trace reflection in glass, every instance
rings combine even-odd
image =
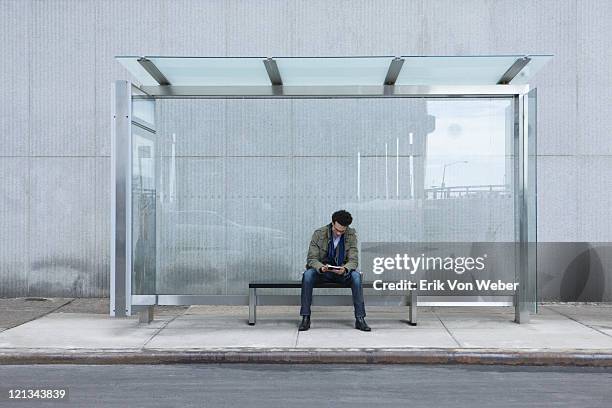
[[[155,164],[155,135],[143,129],[136,125],[132,125],[132,252],[132,293],[138,295],[155,294],[156,264],[156,195]]]
[[[377,99],[180,100],[164,99],[157,102],[159,162],[159,229],[157,292],[163,294],[244,294],[250,280],[275,279],[299,279],[303,270],[308,244],[314,229],[329,222],[332,212],[343,208],[351,212],[360,241],[366,242],[514,242],[513,135],[511,99],[465,99],[381,98]]]

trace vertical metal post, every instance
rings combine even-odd
[[[111,252],[110,316],[121,317],[131,315],[131,267],[132,263],[131,254],[132,249],[131,238],[131,163],[132,157],[131,150],[131,84],[127,81],[116,81],[112,86],[111,158],[111,240],[110,244]]]
[[[138,312],[139,319],[139,323],[145,323],[149,324],[154,318],[154,307],[150,305],[148,306],[147,306],[142,310]]]
[[[534,314],[538,313],[537,279],[537,193],[537,89],[533,89],[528,92],[526,96],[528,104],[526,108],[528,109],[527,114],[525,130],[528,134],[528,140],[526,144],[526,162],[528,186],[527,203],[528,230],[527,235],[528,239],[527,246],[528,253],[527,258],[529,301],[528,305],[530,313]]]
[[[255,325],[256,321],[256,313],[257,299],[256,288],[249,288],[249,322],[248,320],[249,325]]]
[[[409,311],[409,324],[413,326],[417,326],[417,308],[418,296],[415,290],[410,290],[409,293],[410,308]]]
[[[516,104],[515,125],[515,136],[519,136],[515,140],[515,152],[517,164],[515,174],[515,213],[517,230],[516,255],[516,278],[519,284],[515,296],[515,323],[528,323],[530,315],[529,300],[530,296],[528,258],[528,201],[528,98],[526,94],[515,97]]]

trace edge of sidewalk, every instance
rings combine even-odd
[[[335,349],[264,349],[238,348],[233,349],[179,350],[158,350],[150,349],[138,350],[86,349],[54,350],[0,350],[0,365],[65,364],[165,364],[214,363],[300,364],[453,364],[480,365],[582,366],[599,367],[612,367],[612,350],[554,350],[514,349]]]

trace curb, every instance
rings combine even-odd
[[[485,365],[576,366],[603,367],[612,367],[612,351],[602,351],[571,350],[563,351],[519,350],[411,349],[266,349],[227,349],[225,350],[202,350],[160,351],[152,350],[130,351],[72,350],[56,351],[0,352],[0,365],[69,364],[150,364],[233,363],[278,364],[448,364]]]

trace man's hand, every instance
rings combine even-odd
[[[326,271],[329,271],[335,273],[339,275],[343,275],[346,271],[347,269],[344,267],[340,267],[339,269],[335,267],[332,267],[328,265],[326,265]]]
[[[331,265],[325,265],[321,268],[321,272],[331,272],[335,273],[339,275],[343,275],[347,270],[345,267],[341,267],[340,269],[333,268],[329,266]]]

